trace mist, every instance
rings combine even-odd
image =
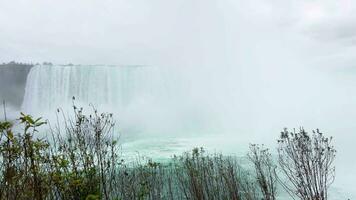
[[[307,1],[259,0],[194,0],[171,1],[159,0],[146,1],[142,0],[96,1],[73,1],[65,0],[60,2],[13,0],[0,2],[0,62],[19,61],[29,63],[48,61],[58,64],[88,64],[139,65],[158,67],[162,72],[162,77],[174,92],[170,106],[155,110],[144,110],[152,114],[149,119],[141,119],[152,130],[160,128],[158,121],[165,118],[166,114],[182,111],[181,117],[168,119],[181,121],[186,116],[191,116],[200,123],[196,131],[198,135],[207,132],[221,135],[232,140],[224,146],[231,151],[236,143],[249,142],[263,142],[272,146],[283,127],[296,128],[303,127],[308,130],[319,128],[327,134],[335,137],[335,143],[338,150],[338,175],[337,183],[356,194],[351,184],[356,174],[356,161],[352,153],[356,150],[353,143],[356,127],[356,65],[356,4],[351,0],[336,1],[326,0]],[[177,130],[181,124],[167,122],[163,132],[168,132],[171,128]],[[225,140],[215,140],[214,148],[225,144]],[[0,80],[2,87],[7,84]],[[137,118],[133,114],[132,123]],[[143,106],[135,109],[148,109]]]

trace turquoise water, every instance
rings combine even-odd
[[[176,137],[151,139],[153,138],[131,140],[122,144],[122,155],[125,160],[131,161],[135,161],[138,159],[151,159],[157,162],[166,162],[174,156],[172,155],[179,155],[190,150],[195,147],[204,147],[208,153],[222,153],[225,155],[229,155],[236,156],[239,162],[239,164],[248,169],[253,170],[249,162],[246,157],[248,150],[248,144],[249,144],[233,135],[228,135],[210,134],[203,137]],[[337,171],[335,183],[330,188],[329,199],[334,200],[354,199],[355,191],[351,183],[348,184],[345,179],[345,175]],[[291,199],[284,191],[281,187],[278,191],[279,199]],[[348,176],[355,177],[352,171],[349,171]],[[337,168],[337,170],[341,168]]]

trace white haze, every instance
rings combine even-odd
[[[27,62],[51,61],[55,63],[98,64],[136,64],[159,67],[178,78],[183,88],[185,99],[211,120],[206,126],[228,136],[233,141],[241,140],[255,142],[264,142],[272,145],[283,127],[297,128],[302,125],[308,130],[318,128],[330,135],[334,135],[338,154],[337,185],[346,188],[348,193],[356,193],[353,182],[356,174],[355,144],[356,116],[356,3],[351,0],[219,0],[118,0],[114,1],[90,0],[73,1],[65,0],[56,2],[36,0],[1,0],[0,5],[0,61],[6,62],[12,60]]]

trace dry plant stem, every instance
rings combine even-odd
[[[272,157],[268,150],[262,146],[254,144],[250,144],[250,152],[248,155],[249,160],[252,162],[255,168],[256,178],[259,187],[263,196],[263,199],[268,200],[275,200],[276,198],[276,185],[277,181],[276,166],[272,160]]]
[[[290,195],[296,195],[299,199],[306,200],[327,200],[328,196],[328,188],[333,183],[335,176],[335,167],[332,165],[335,158],[336,151],[332,145],[332,138],[325,137],[319,130],[313,131],[311,137],[304,129],[300,129],[299,132],[294,131],[290,132],[285,129],[281,134],[280,140],[278,140],[279,145],[278,152],[279,155],[278,160],[280,168],[288,181],[288,183],[281,180],[280,181],[282,185]]]

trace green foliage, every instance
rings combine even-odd
[[[65,132],[52,132],[53,139],[51,141],[43,139],[39,139],[36,135],[38,128],[47,123],[40,118],[34,119],[32,116],[22,113],[18,120],[24,131],[20,134],[14,134],[12,130],[12,124],[8,122],[0,122],[0,160],[1,164],[0,191],[0,199],[34,199],[38,200],[43,199],[109,199],[110,190],[113,186],[111,175],[115,173],[117,153],[117,142],[112,142],[112,138],[111,131],[114,123],[110,114],[99,114],[95,111],[94,115],[89,117],[82,114],[82,110],[75,110],[75,120],[70,120],[66,122],[64,127],[58,123],[56,131],[64,128]]]
[[[255,200],[257,199],[276,200],[276,168],[267,149],[256,145],[251,145],[251,151],[249,157],[255,168],[254,176],[239,166],[235,157],[218,154],[209,154],[202,148],[196,148],[179,156],[174,156],[171,162],[163,164],[148,160],[127,163],[118,157],[119,151],[118,142],[113,132],[114,122],[111,114],[100,114],[94,109],[93,114],[88,116],[83,114],[83,110],[74,106],[75,119],[71,120],[64,118],[64,122],[58,125],[50,131],[51,141],[46,136],[43,140],[38,137],[41,127],[47,123],[40,118],[35,118],[22,112],[18,121],[23,129],[22,133],[15,134],[13,130],[13,124],[9,122],[0,122],[0,200],[24,200],[31,199],[38,200],[51,199],[74,200],[96,200],[100,199],[127,200],[195,199],[193,200],[208,199]],[[295,178],[289,182],[299,184],[307,181],[316,182],[321,177],[328,181],[321,189],[324,195],[321,199],[326,200],[326,190],[333,179],[333,169],[332,162],[335,156],[335,150],[331,144],[331,138],[327,138],[317,130],[311,137],[305,132],[293,133],[284,131],[279,141],[279,163],[286,175]],[[308,166],[319,166],[308,170]]]
[[[91,194],[87,196],[85,200],[99,200],[100,198],[100,196],[98,195],[93,195]]]
[[[34,120],[31,116],[22,114],[20,122],[24,127],[24,133],[15,135],[12,130],[12,125],[8,122],[1,122],[0,125],[0,157],[2,175],[1,178],[0,199],[45,199],[50,188],[48,185],[49,177],[44,167],[49,163],[49,156],[47,153],[49,146],[48,142],[40,139],[34,139],[34,134],[37,128],[46,123],[39,119]]]

